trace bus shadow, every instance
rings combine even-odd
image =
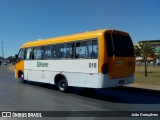
[[[160,104],[160,91],[144,89],[139,88],[135,88],[123,86],[119,87],[110,88],[102,89],[85,89],[80,91],[76,90],[75,90],[78,95],[83,96],[100,100],[111,102],[117,103],[121,103],[138,104]]]
[[[85,97],[101,100],[110,102],[119,103],[139,104],[160,104],[160,91],[144,89],[140,88],[136,88],[123,86],[119,86],[121,87],[117,87],[102,89],[93,89],[85,88],[73,87],[69,87],[69,89],[67,93],[65,94],[74,94]],[[32,82],[30,81],[26,83],[32,85],[49,89],[52,89],[57,91],[57,87],[54,85],[44,83]]]
[[[28,81],[24,84],[27,84],[39,87],[50,89],[58,90],[56,86],[51,84],[38,82],[30,81]]]

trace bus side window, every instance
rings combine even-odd
[[[87,43],[87,41],[83,41],[81,42],[76,42],[76,58],[87,58],[88,56]]]
[[[27,60],[31,60],[32,58],[32,48],[27,48],[26,47],[25,52],[24,58]]]
[[[52,46],[50,45],[46,45],[48,46],[44,46],[44,58],[47,59],[51,59],[52,58],[52,54],[51,50]]]
[[[59,44],[58,47],[58,58],[61,58],[59,59],[64,58],[65,58],[65,45],[67,44]]]
[[[35,58],[36,56],[36,50],[37,49],[33,48],[32,53],[32,59],[37,59]]]
[[[33,50],[33,54],[32,59],[37,59],[35,60],[42,59],[43,59],[43,55],[44,57],[43,53],[44,55],[43,48],[42,46],[38,46],[40,47],[35,47]]]
[[[51,52],[53,60],[54,59],[58,58],[58,46],[56,45],[52,45],[52,51]]]
[[[74,43],[67,43],[65,49],[65,58],[73,58],[74,54]]]
[[[89,51],[89,58],[97,58],[98,56],[98,47],[97,40],[89,40],[87,43]]]

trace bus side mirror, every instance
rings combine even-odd
[[[18,58],[18,54],[15,54],[15,58],[17,59]]]
[[[15,54],[15,59],[16,63],[20,61],[19,57],[18,59],[18,54]]]

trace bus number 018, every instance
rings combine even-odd
[[[89,63],[89,68],[97,68],[97,64],[95,63]]]

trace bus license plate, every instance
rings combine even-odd
[[[120,79],[119,84],[124,84],[125,82],[125,80],[121,80]]]

